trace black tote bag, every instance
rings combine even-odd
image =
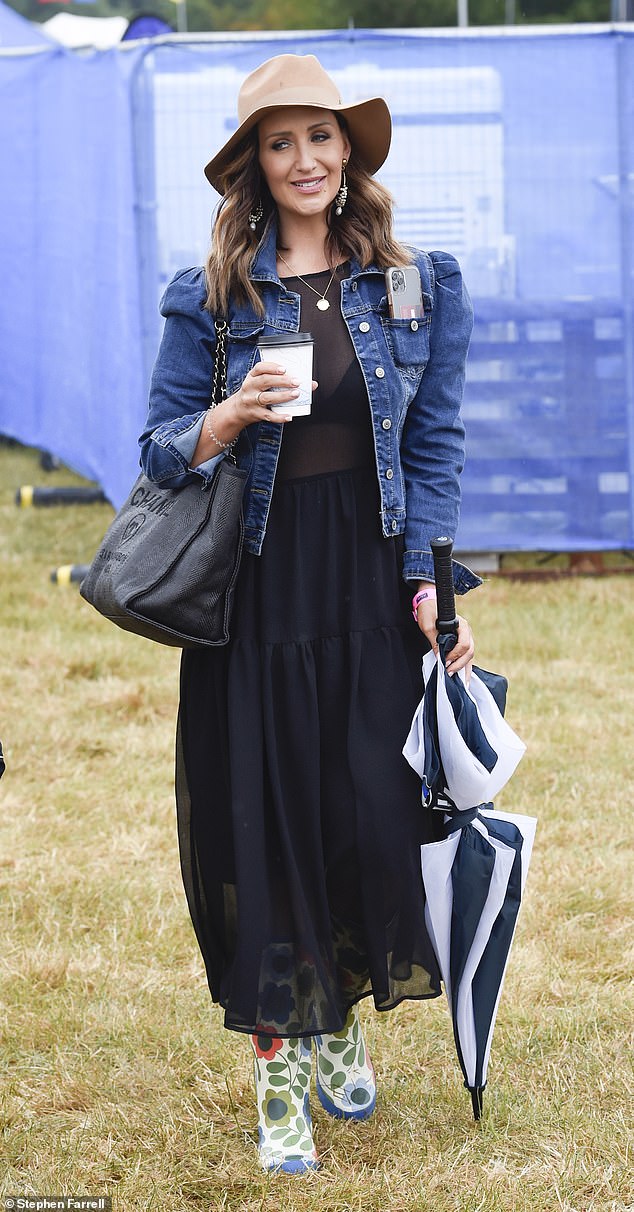
[[[81,596],[103,615],[118,626],[166,645],[185,647],[224,645],[228,640],[234,590],[239,568],[243,539],[242,500],[247,472],[238,467],[232,455],[226,454],[209,484],[198,482],[176,490],[156,485],[142,473],[110,526],[80,587]],[[212,397],[215,404],[223,397],[226,380],[226,321],[216,322],[218,336]]]

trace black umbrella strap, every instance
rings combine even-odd
[[[462,811],[455,810],[445,824],[445,832],[447,837],[472,823],[478,816],[480,808],[489,805],[478,805],[478,806]]]

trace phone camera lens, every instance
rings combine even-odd
[[[392,273],[392,287],[395,292],[403,291],[405,288],[405,277],[403,273],[397,270]]]

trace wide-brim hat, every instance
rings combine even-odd
[[[369,173],[375,174],[387,158],[391,140],[391,117],[386,101],[379,96],[351,104],[343,104],[338,88],[314,55],[283,54],[267,60],[244,80],[238,95],[238,128],[205,168],[205,176],[219,193],[223,193],[223,177],[230,165],[234,149],[265,113],[282,107],[299,106],[322,108],[344,116],[348,127],[354,155],[358,156]]]

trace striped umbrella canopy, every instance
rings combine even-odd
[[[496,1015],[530,860],[536,824],[535,818],[494,811],[492,801],[512,775],[526,748],[504,719],[507,680],[474,667],[468,687],[463,671],[451,676],[445,670],[446,655],[454,646],[457,629],[451,572],[451,541],[442,539],[433,543],[438,601],[438,653],[429,652],[423,660],[424,695],[414,716],[403,754],[422,779],[422,801],[429,810],[443,813],[443,838],[421,847],[421,864],[426,896],[425,915],[448,999],[459,1060],[476,1119],[480,1118]]]

